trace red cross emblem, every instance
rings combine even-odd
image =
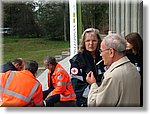
[[[74,67],[74,68],[71,69],[71,73],[75,75],[76,74],[78,74],[78,69]]]

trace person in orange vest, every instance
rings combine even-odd
[[[70,107],[76,106],[76,96],[74,91],[72,85],[69,74],[67,72],[58,62],[57,64],[55,57],[47,56],[44,60],[44,64],[47,69],[49,69],[48,78],[48,85],[49,89],[43,92],[43,99],[45,99],[45,100],[44,104],[45,103],[47,107],[56,106],[72,106]]]
[[[7,73],[1,73],[1,90],[0,88],[1,93],[1,97],[0,106],[6,107],[15,106],[21,107],[34,106],[42,106],[44,105],[43,100],[42,86],[39,81],[35,78],[35,74],[38,68],[38,63],[35,61],[34,61],[30,60],[32,61],[27,61],[25,64],[25,70],[19,71],[10,71],[12,70],[5,72]]]

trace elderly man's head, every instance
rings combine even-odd
[[[115,34],[111,34],[109,35],[108,35],[102,40],[100,48],[100,52],[103,60],[104,60],[104,64],[108,66],[109,66],[114,62],[118,60],[124,56],[124,53],[126,49],[126,40],[122,37],[119,35]]]
[[[51,56],[46,56],[44,60],[44,62],[45,68],[49,69],[52,73],[53,72],[55,68],[55,67],[57,64],[55,57]]]

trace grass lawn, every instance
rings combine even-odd
[[[66,41],[52,41],[48,39],[44,38],[24,38],[8,37],[4,37],[3,40],[3,63],[6,63],[7,61],[12,60],[18,57],[20,57],[24,59],[25,60],[36,60],[39,64],[40,67],[44,66],[43,65],[43,61],[44,57],[48,55],[50,56],[61,55],[61,52],[69,49],[69,41],[65,42]]]

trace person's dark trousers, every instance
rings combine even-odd
[[[46,107],[54,107],[54,104],[60,101],[60,94],[57,94],[49,97],[45,100],[46,104]]]
[[[87,107],[87,98],[81,97],[77,99],[76,102],[77,107]]]
[[[77,107],[76,102],[77,101],[72,100],[74,101],[61,101],[54,104],[54,107]]]
[[[43,99],[44,101],[47,96],[54,88],[49,88],[48,90],[44,91],[43,92]]]

